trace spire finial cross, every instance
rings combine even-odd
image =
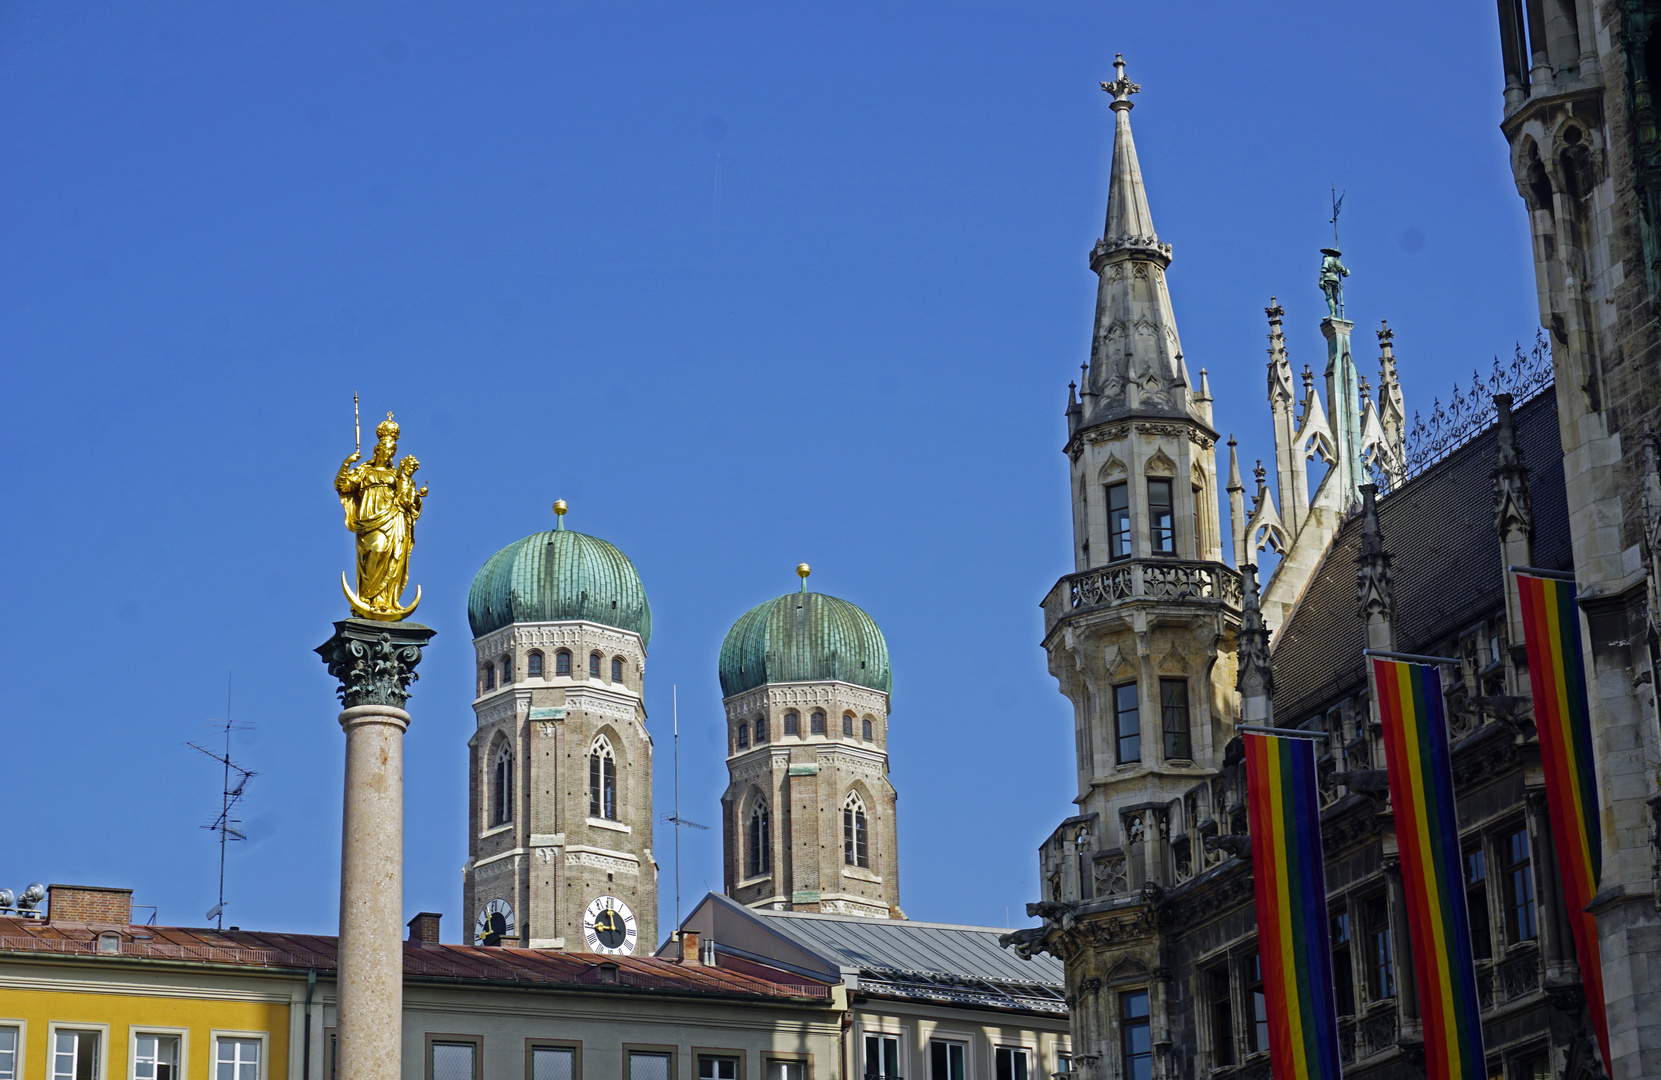
[[[1129,101],[1129,95],[1140,92],[1141,86],[1129,80],[1125,75],[1125,64],[1122,54],[1117,54],[1113,65],[1117,76],[1113,82],[1104,82],[1100,84],[1103,91],[1110,93],[1114,99],[1112,107],[1117,110],[1122,105],[1127,110],[1134,104]]]

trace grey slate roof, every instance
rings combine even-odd
[[[1491,427],[1377,503],[1383,546],[1393,555],[1394,621],[1397,650],[1421,653],[1471,623],[1503,608],[1503,567],[1493,521],[1491,474],[1495,460],[1495,433]],[[1365,682],[1363,621],[1357,615],[1356,557],[1360,548],[1360,515],[1342,525],[1271,653],[1276,681],[1274,707],[1277,724],[1297,724]],[[1535,523],[1533,563],[1545,569],[1571,569],[1572,561],[1555,390],[1549,388],[1513,411],[1519,440],[1527,467]]]
[[[1065,969],[1060,961],[1043,953],[1027,961],[1000,947],[997,938],[1008,931],[992,928],[874,918],[790,912],[752,911],[768,928],[804,948],[856,973],[860,991],[891,996],[1065,1013]]]

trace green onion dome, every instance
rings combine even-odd
[[[649,644],[652,623],[650,607],[640,577],[630,559],[608,541],[561,528],[535,533],[500,550],[487,561],[471,583],[468,604],[469,621],[475,638],[517,622],[585,620],[639,634],[643,645]]]
[[[723,696],[730,697],[769,683],[839,680],[887,693],[891,690],[891,672],[887,644],[875,621],[858,606],[836,597],[807,591],[788,594],[754,607],[738,619],[726,636],[720,652],[719,673]]]

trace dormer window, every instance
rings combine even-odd
[[[119,934],[115,932],[104,932],[98,935],[97,944],[97,952],[105,954],[116,954],[120,952],[121,944],[121,939]]]

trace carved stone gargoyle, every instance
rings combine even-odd
[[[1076,922],[1074,905],[1053,901],[1041,901],[1026,904],[1027,916],[1043,918],[1045,925],[1017,930],[999,937],[999,947],[1012,949],[1022,959],[1031,959],[1034,954],[1044,948],[1044,943],[1052,932],[1072,930]]]
[[[1222,850],[1236,857],[1244,859],[1249,859],[1251,855],[1251,840],[1249,834],[1223,834],[1225,835],[1206,836],[1204,841],[1206,852],[1212,852]]]
[[[1322,777],[1320,782],[1324,788],[1330,789],[1341,784],[1346,785],[1353,792],[1371,795],[1387,795],[1389,791],[1387,770],[1355,770],[1353,771],[1335,771]]]

